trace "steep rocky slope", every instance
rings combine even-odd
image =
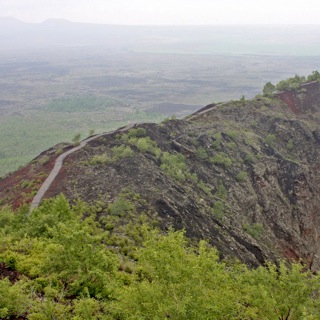
[[[82,149],[68,156],[61,171],[44,197],[52,197],[62,192],[72,201],[81,198],[89,202],[99,201],[101,215],[109,215],[108,204],[128,190],[141,195],[145,200],[144,210],[158,213],[160,227],[166,229],[172,226],[177,229],[185,228],[189,238],[205,238],[218,248],[223,257],[236,257],[253,266],[278,258],[301,259],[313,270],[320,270],[320,251],[318,230],[320,226],[320,154],[319,105],[314,104],[308,109],[300,102],[299,109],[306,112],[292,113],[292,107],[277,99],[259,98],[251,100],[234,101],[208,106],[183,120],[169,120],[159,124],[139,124],[130,130],[101,136],[91,141]],[[7,187],[10,176],[0,181],[0,199],[9,204],[14,186]],[[35,175],[42,170],[38,161],[32,171]],[[312,95],[318,95],[319,90],[314,90],[305,101],[313,99]],[[292,101],[302,101],[297,95]],[[7,189],[2,188],[6,183]]]

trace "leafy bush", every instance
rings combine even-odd
[[[210,188],[201,180],[199,180],[197,184],[197,185],[201,190],[207,194],[210,194],[211,192]]]
[[[245,158],[245,161],[251,163],[255,162],[255,156],[252,154],[247,154]]]
[[[161,154],[161,150],[157,147],[157,143],[154,141],[149,137],[144,137],[140,138],[133,136],[135,137],[132,137],[128,138],[127,142],[132,145],[136,146],[140,151],[144,153],[148,152],[155,155],[158,159],[159,158]]]
[[[16,261],[11,265],[21,273],[21,280],[12,285],[7,279],[0,280],[0,318],[11,319],[27,316],[29,320],[52,319],[106,319],[110,320],[123,319],[186,319],[191,320],[224,319],[232,320],[247,319],[317,319],[319,314],[319,295],[320,277],[311,273],[299,263],[280,262],[278,266],[271,263],[252,270],[237,262],[221,261],[217,250],[201,240],[196,246],[189,243],[183,231],[175,232],[171,230],[166,234],[148,226],[144,217],[131,223],[114,215],[106,215],[102,217],[95,212],[94,208],[80,201],[72,207],[62,195],[55,199],[48,201],[28,215],[27,207],[15,212],[8,208],[0,209],[0,261]],[[116,212],[126,211],[125,219],[134,207],[127,194],[117,197],[122,200]],[[263,231],[262,224],[248,224],[243,227],[255,237],[259,237]],[[216,201],[215,214],[223,213],[223,202]],[[106,231],[104,227],[113,223],[112,231]],[[134,243],[130,257],[126,254]],[[132,200],[140,201],[137,196],[133,196]]]
[[[124,158],[129,158],[133,156],[134,155],[134,151],[128,146],[126,146],[123,144],[119,146],[116,146],[111,149],[113,154],[112,160],[116,160]]]
[[[132,157],[134,155],[134,151],[128,146],[125,146],[123,143],[122,145],[113,147],[111,150],[112,152],[112,156],[107,155],[107,153],[105,153],[98,155],[93,156],[89,161],[89,165],[93,165],[110,164],[120,159]]]
[[[22,289],[21,283],[19,282],[15,284],[11,284],[7,278],[5,279],[0,279],[0,319],[10,319],[16,317],[22,316],[26,313],[29,303],[29,298],[25,294]]]
[[[236,179],[238,182],[243,182],[247,180],[248,176],[247,172],[243,171],[241,171],[237,174]]]
[[[232,150],[236,149],[237,145],[235,142],[231,141],[232,142],[227,143],[227,147],[231,149]]]
[[[229,158],[226,154],[221,152],[222,153],[217,153],[214,157],[210,158],[210,162],[211,162],[217,165],[224,165],[222,166],[227,167],[231,166],[232,162],[231,158]]]
[[[187,166],[185,161],[185,157],[181,154],[171,154],[167,152],[164,152],[161,157],[160,159],[162,164],[161,165],[161,169],[165,171],[167,173],[172,177],[178,180],[183,181],[186,179],[184,172],[187,171]]]
[[[89,164],[92,165],[108,164],[112,163],[112,159],[105,153],[102,154],[93,156],[89,161]]]
[[[204,160],[208,158],[208,154],[205,148],[200,147],[200,149],[199,147],[196,151],[196,156],[200,159]]]
[[[268,82],[264,85],[263,90],[263,95],[268,97],[273,96],[273,95],[276,90],[276,86],[271,83],[272,82]]]
[[[273,146],[276,140],[276,138],[275,134],[268,134],[265,138],[265,143],[270,146]]]
[[[134,206],[131,201],[128,200],[125,195],[120,195],[115,201],[108,206],[108,213],[112,215],[120,216],[125,214],[125,213],[129,211],[133,211],[134,207]]]
[[[231,138],[233,138],[233,139],[237,137],[239,133],[237,133],[239,132],[234,130],[230,130],[226,132],[226,135]]]
[[[221,220],[223,218],[224,214],[225,206],[223,202],[219,200],[214,203],[214,209],[213,207],[214,215],[215,215],[217,219]]]
[[[292,139],[290,139],[287,144],[286,146],[289,151],[291,151],[294,147],[294,143]]]
[[[215,148],[213,149],[219,150],[221,146],[221,133],[215,133],[213,136],[214,140],[212,144],[212,146]]]
[[[245,224],[243,227],[244,231],[246,232],[253,237],[253,238],[258,239],[260,238],[263,231],[263,225],[258,223],[254,223],[256,224]]]

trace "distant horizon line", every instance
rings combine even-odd
[[[320,23],[316,24],[316,23],[260,23],[228,23],[206,24],[171,24],[167,23],[163,24],[128,24],[114,23],[110,23],[79,21],[75,21],[64,18],[48,18],[38,22],[25,21],[19,18],[14,17],[10,16],[0,16],[0,21],[7,20],[14,20],[21,23],[26,24],[39,25],[44,24],[50,22],[61,22],[75,24],[99,25],[106,26],[117,26],[140,27],[208,27],[231,26],[263,26],[267,27],[280,26],[298,26],[296,27],[303,26],[320,26]]]

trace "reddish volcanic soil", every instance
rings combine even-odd
[[[13,207],[14,209],[19,207],[24,204],[29,204],[37,191],[50,173],[54,165],[56,159],[62,151],[64,152],[72,147],[72,146],[60,144],[42,153],[25,167],[22,168],[0,180],[0,206],[5,204]]]

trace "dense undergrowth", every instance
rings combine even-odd
[[[27,206],[14,213],[9,207],[0,211],[0,261],[5,264],[7,271],[13,271],[19,276],[10,280],[3,277],[0,281],[0,319],[14,319],[18,316],[36,320],[59,319],[237,319],[318,319],[320,307],[319,292],[319,277],[309,273],[299,264],[288,265],[281,261],[278,266],[272,264],[252,270],[236,261],[220,261],[218,251],[203,240],[196,245],[190,243],[182,231],[169,230],[167,234],[160,232],[155,225],[156,218],[149,213],[137,213],[144,201],[136,194],[124,193],[105,208],[102,200],[90,206],[80,201],[71,206],[63,196],[47,201],[29,215]]]

